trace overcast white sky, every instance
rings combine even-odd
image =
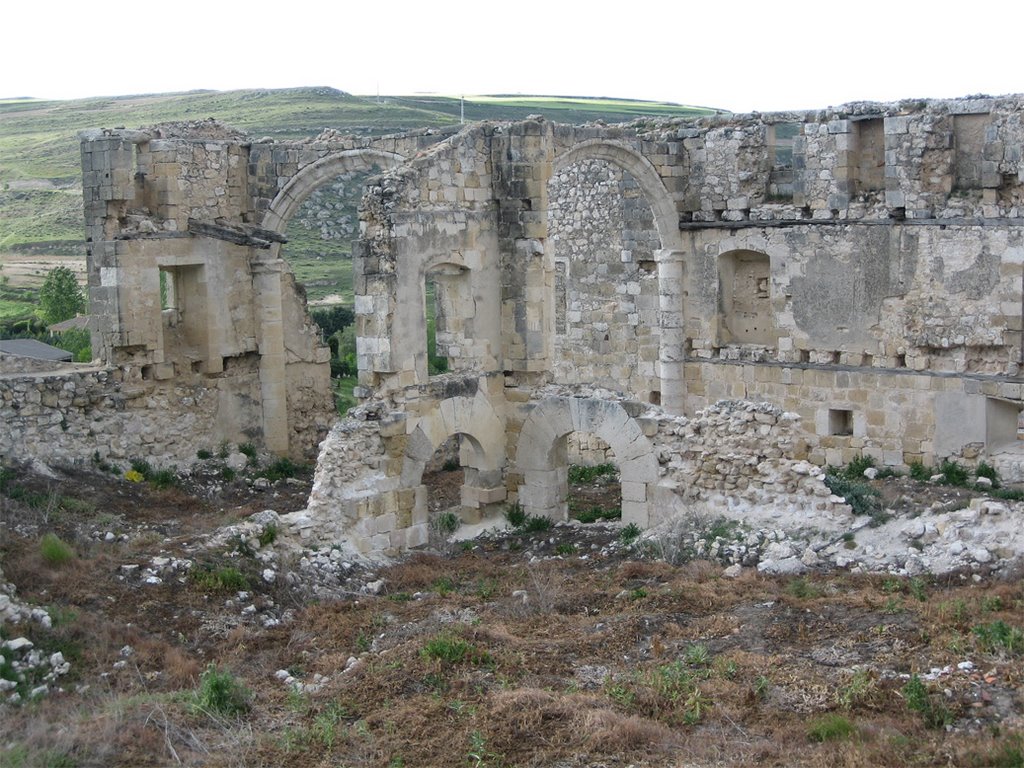
[[[179,0],[175,2],[95,4],[78,0],[14,0],[0,13],[5,33],[0,55],[0,97],[67,98],[205,89],[266,88],[325,85],[357,94],[433,92],[453,95],[507,93],[632,97],[720,107],[740,112],[823,107],[853,101],[1024,92],[1019,39],[1024,8],[1020,0],[956,3],[916,0],[840,2],[662,1],[619,2],[547,0],[379,2],[288,0],[272,3]]]

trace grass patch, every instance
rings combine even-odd
[[[487,652],[478,648],[462,638],[448,634],[440,634],[426,642],[420,652],[423,658],[454,664],[466,662],[475,665],[490,664],[492,660]]]
[[[989,653],[1001,652],[1011,656],[1017,656],[1024,653],[1024,631],[1017,627],[1006,624],[1001,620],[975,626],[972,630],[982,650]]]
[[[615,465],[611,463],[605,463],[592,466],[574,465],[570,465],[568,469],[568,481],[571,483],[583,484],[592,482],[600,477],[613,476],[617,475],[618,471]]]
[[[242,715],[250,710],[251,692],[227,670],[222,670],[212,663],[201,675],[199,686],[194,694],[193,703],[195,709],[207,713],[212,713],[230,717]]]
[[[856,732],[855,726],[844,716],[835,713],[825,715],[813,721],[809,727],[807,733],[809,739],[816,742],[839,741],[851,738]]]
[[[73,549],[57,535],[51,532],[44,534],[39,543],[40,554],[44,562],[53,567],[61,567],[69,563],[75,559],[75,554]]]
[[[189,579],[201,591],[209,593],[225,593],[246,590],[250,584],[246,575],[233,566],[214,567],[197,565],[189,573]]]

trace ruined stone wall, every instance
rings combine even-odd
[[[627,390],[646,400],[655,377],[659,350],[657,269],[654,255],[660,246],[651,211],[633,176],[604,160],[582,160],[557,172],[550,181],[549,230],[554,249],[556,276],[553,380],[571,385],[584,383]]]
[[[34,375],[0,375],[0,455],[17,461],[31,457],[59,465],[92,466],[95,461],[105,461],[125,467],[132,458],[144,459],[156,467],[178,467],[193,462],[199,449],[213,450],[229,435],[236,442],[244,442],[247,435],[259,429],[259,423],[243,407],[227,418],[223,400],[238,397],[237,381],[229,393],[216,388],[139,380],[124,370],[87,368]],[[258,393],[258,377],[253,373],[249,378],[250,397]]]

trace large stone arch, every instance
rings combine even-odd
[[[656,253],[660,315],[659,322],[659,346],[657,370],[657,387],[660,392],[660,405],[671,413],[682,413],[685,406],[685,386],[683,369],[685,342],[683,302],[683,243],[679,228],[679,215],[673,199],[653,164],[638,151],[624,143],[606,139],[590,139],[578,143],[554,160],[555,173],[576,162],[591,158],[607,161],[628,172],[635,178],[654,214],[655,226],[661,241],[661,250]]]
[[[658,481],[658,466],[653,446],[637,422],[620,402],[591,398],[553,397],[543,401],[533,408],[522,426],[516,450],[516,469],[524,478],[519,490],[519,501],[527,513],[559,520],[567,519],[567,462],[565,452],[565,437],[572,432],[588,432],[598,436],[608,444],[616,457],[621,479],[623,521],[646,527],[650,520],[650,501],[654,498],[653,487]]]
[[[288,222],[309,195],[327,181],[344,172],[355,170],[367,170],[376,164],[382,166],[385,170],[394,168],[407,160],[402,155],[370,148],[361,148],[333,153],[322,158],[301,169],[287,182],[271,203],[263,219],[262,228],[283,233]]]
[[[468,449],[464,448],[460,459],[464,469],[464,483],[462,491],[462,507],[482,512],[488,505],[504,501],[506,495],[503,479],[503,471],[506,463],[505,450],[505,429],[487,395],[481,390],[474,396],[454,396],[442,400],[425,415],[411,423],[403,459],[400,487],[406,489],[419,489],[426,464],[445,440],[454,435],[464,435],[467,439]],[[421,516],[425,515],[425,493],[416,502]]]
[[[637,181],[654,213],[655,223],[661,242],[662,251],[680,250],[682,246],[679,230],[679,216],[674,202],[653,164],[637,151],[624,143],[603,139],[590,139],[579,143],[554,159],[555,173],[580,160],[597,159],[609,162],[630,173]]]

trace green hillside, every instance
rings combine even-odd
[[[464,113],[465,120],[517,120],[539,113],[556,122],[577,123],[591,121],[622,122],[645,116],[674,117],[713,114],[716,110],[670,103],[624,99],[509,95],[467,96],[420,95],[402,96],[354,96],[330,87],[271,90],[207,91],[100,97],[62,101],[27,98],[0,99],[0,269],[6,253],[82,255],[82,207],[78,131],[105,126],[135,128],[165,122],[215,118],[256,138],[292,139],[315,135],[326,128],[364,135],[457,124]],[[310,211],[339,210],[341,201],[350,216],[330,232],[317,230],[314,218],[297,216],[288,234],[293,240],[287,254],[315,299],[337,292],[339,270],[350,269],[350,264],[338,263],[348,256],[352,232],[357,228],[354,213],[360,179],[354,178],[322,191],[310,204]]]

